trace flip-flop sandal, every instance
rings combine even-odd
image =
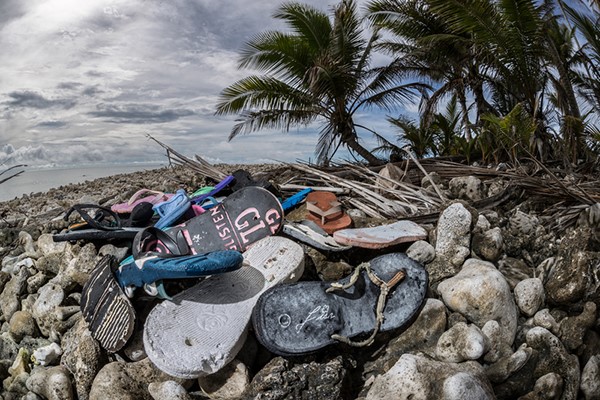
[[[333,233],[333,239],[342,245],[347,245],[371,249],[378,249],[402,243],[426,239],[428,235],[427,231],[415,222],[408,220],[403,220],[391,224],[365,228],[343,229]]]
[[[153,210],[158,214],[160,218],[154,225],[157,228],[165,228],[174,225],[186,212],[191,206],[191,201],[184,189],[179,189],[170,199],[154,205]]]
[[[61,233],[53,234],[52,238],[54,242],[73,241],[81,240],[90,241],[128,240],[134,240],[135,236],[147,228],[139,227],[126,227],[116,230],[90,229],[79,229],[72,231]]]
[[[194,194],[191,198],[192,205],[193,204],[201,205],[204,201],[210,197],[214,197],[220,192],[230,185],[231,185],[234,180],[233,176],[229,175],[221,181],[209,191],[202,190],[202,193],[198,194],[194,193]]]
[[[154,307],[146,318],[143,337],[145,350],[150,360],[161,370],[174,377],[189,379],[214,373],[230,362],[236,355],[245,341],[253,307],[262,292],[280,283],[295,281],[302,275],[304,266],[304,254],[302,248],[296,243],[286,238],[273,236],[258,241],[244,253],[245,266],[233,272],[209,277],[193,287],[174,296],[172,301],[167,300]]]
[[[234,192],[214,207],[182,224],[166,229],[165,233],[171,237],[178,247],[177,252],[182,255],[200,253],[211,251],[228,249],[243,252],[253,243],[265,237],[277,234],[281,228],[283,212],[281,205],[275,196],[264,188],[256,187],[247,187]],[[146,228],[134,240],[132,251],[135,258],[139,258],[137,254],[152,250],[158,252],[168,253],[172,250],[164,246],[162,242],[155,234],[155,230]]]
[[[242,188],[252,186],[261,187],[266,189],[277,197],[281,199],[281,194],[277,188],[270,182],[266,180],[255,180],[248,171],[243,169],[239,169],[232,173],[234,180],[230,186],[230,189],[234,192]]]
[[[210,193],[213,189],[214,191],[214,186],[205,186],[198,189],[189,196],[192,198],[205,194]]]
[[[353,246],[348,246],[340,244],[334,240],[335,239],[312,221],[306,220],[298,222],[286,221],[283,226],[282,231],[285,234],[320,250],[337,252],[350,249]]]
[[[282,203],[282,207],[284,211],[285,212],[286,212],[292,209],[302,202],[313,189],[311,188],[306,188],[285,199]]]
[[[112,211],[118,213],[131,213],[135,207],[137,205],[144,202],[155,204],[168,200],[173,194],[166,194],[160,191],[156,191],[148,189],[141,189],[132,195],[132,197],[126,202],[112,205],[111,208]],[[150,194],[149,196],[141,197],[145,194]]]
[[[402,253],[392,253],[376,257],[368,263],[361,264],[352,275],[337,283],[315,282],[306,281],[290,284],[279,285],[268,290],[260,297],[253,312],[253,323],[256,337],[269,351],[281,355],[297,355],[310,353],[335,343],[343,343],[357,347],[370,346],[378,332],[405,329],[416,317],[424,302],[428,285],[428,275],[423,266]]]
[[[152,255],[121,266],[113,256],[106,256],[101,259],[83,288],[80,306],[84,318],[88,324],[90,332],[103,348],[110,352],[116,352],[124,346],[132,334],[135,323],[135,311],[129,299],[135,287],[143,287],[147,290],[153,283],[166,279],[176,279],[197,278],[232,271],[242,266],[243,258],[240,252],[227,250],[199,255],[163,258]]]
[[[83,222],[70,225],[68,230],[62,233],[54,234],[52,239],[56,242],[65,241],[87,240],[89,241],[118,239],[130,240],[134,238],[136,234],[150,224],[153,213],[151,204],[147,203],[141,203],[136,206],[128,219],[123,219],[116,213],[110,209],[93,204],[76,204],[69,209],[64,217],[67,221],[74,210],[81,216]]]
[[[313,191],[306,196],[306,204],[307,212],[306,219],[313,221],[329,234],[341,229],[348,228],[352,223],[350,216],[343,211],[341,204],[334,193],[322,191]]]

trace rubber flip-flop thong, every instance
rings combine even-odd
[[[403,220],[391,224],[365,228],[343,229],[333,233],[333,238],[340,244],[372,249],[378,249],[401,243],[410,242],[426,239],[428,235],[427,231],[415,222],[408,220]]]
[[[283,211],[279,202],[275,196],[264,188],[250,186],[239,190],[226,197],[223,201],[205,212],[179,225],[169,228],[164,231],[178,246],[177,252],[181,255],[228,249],[243,252],[253,243],[265,237],[278,233],[282,226]],[[137,254],[147,251],[153,251],[167,253],[173,250],[166,247],[149,229],[142,232],[135,238],[132,250],[134,257],[138,259]]]
[[[338,230],[348,228],[352,224],[352,220],[349,215],[345,213],[335,194],[331,192],[319,191],[309,192],[306,198],[306,206],[307,210],[306,219],[310,220],[314,222],[329,234],[331,234]]]
[[[418,313],[425,299],[428,285],[428,275],[423,266],[402,253],[392,253],[377,257],[356,269],[355,273],[336,284],[304,281],[296,283],[279,285],[268,290],[259,298],[253,313],[253,324],[257,339],[271,352],[282,355],[296,355],[310,353],[329,345],[341,342],[351,345],[362,346],[370,345],[378,332],[404,329],[411,323]]]
[[[133,262],[119,265],[115,257],[107,256],[101,259],[83,287],[80,305],[84,319],[88,322],[89,329],[93,337],[109,352],[116,352],[124,346],[133,332],[135,321],[135,311],[127,295],[128,290],[133,295],[132,289],[149,285],[164,279],[178,279],[195,278],[232,271],[241,267],[243,260],[241,253],[234,251],[227,250],[192,256],[160,258],[154,255],[149,256]]]
[[[123,203],[115,204],[111,206],[112,211],[119,213],[131,213],[135,207],[137,205],[144,202],[155,204],[168,200],[173,194],[166,194],[160,191],[156,191],[148,189],[141,189],[132,195],[132,196],[127,202]],[[141,197],[145,194],[150,194],[149,196]]]
[[[283,226],[283,233],[320,250],[337,252],[347,250],[351,248],[351,246],[342,245],[336,242],[333,237],[328,234],[315,223],[312,221],[307,220],[299,222],[286,221]]]
[[[283,210],[287,213],[287,212],[295,207],[303,201],[304,201],[308,194],[314,190],[311,188],[307,188],[298,192],[282,201],[282,206]]]
[[[154,226],[157,228],[165,228],[174,225],[186,212],[191,206],[191,201],[184,189],[179,189],[171,198],[163,202],[154,205],[153,209],[160,217]]]
[[[236,355],[245,341],[253,307],[262,292],[280,283],[298,280],[303,273],[304,263],[304,254],[302,249],[297,243],[282,237],[273,236],[258,241],[244,253],[245,266],[233,272],[212,276],[173,297],[172,301],[166,300],[152,309],[145,321],[143,338],[146,353],[151,361],[161,370],[172,376],[189,379],[214,373],[230,362]]]

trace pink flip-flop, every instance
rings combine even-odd
[[[128,202],[123,203],[115,204],[111,206],[111,211],[118,213],[131,213],[134,207],[139,204],[143,202],[148,202],[154,205],[155,204],[165,201],[171,198],[174,194],[166,194],[162,192],[148,189],[141,189],[132,195]],[[152,194],[145,197],[140,197],[145,194]]]

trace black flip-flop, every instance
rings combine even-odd
[[[428,274],[423,266],[402,253],[393,253],[380,256],[359,266],[352,275],[335,284],[323,282],[301,282],[275,286],[261,295],[253,312],[253,324],[257,339],[271,352],[281,355],[297,355],[310,353],[332,344],[342,342],[352,346],[365,346],[371,344],[378,332],[406,329],[417,316],[425,300],[428,284]]]
[[[232,175],[234,177],[234,181],[230,186],[231,191],[234,192],[239,190],[242,188],[252,186],[261,187],[266,189],[277,197],[281,199],[281,194],[279,190],[270,182],[266,180],[255,180],[249,172],[243,169],[240,169],[233,172]]]
[[[134,238],[137,233],[152,223],[153,210],[151,203],[143,202],[135,207],[128,218],[122,218],[111,209],[93,204],[76,204],[69,209],[63,218],[64,220],[68,220],[70,215],[75,211],[81,216],[83,222],[70,226],[68,231],[52,235],[54,242],[84,240],[106,240],[117,239],[130,240]],[[95,212],[91,216],[91,211]]]
[[[93,337],[109,352],[115,352],[122,348],[131,336],[135,325],[135,311],[129,299],[114,277],[114,273],[119,265],[115,257],[110,255],[102,258],[83,287],[81,301],[81,308],[83,317],[87,323]]]

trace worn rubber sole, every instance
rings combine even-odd
[[[253,244],[244,254],[245,263],[249,265],[232,272],[212,276],[173,297],[172,301],[165,300],[150,312],[145,322],[143,338],[146,352],[149,358],[159,369],[174,377],[190,379],[214,373],[231,361],[240,350],[246,338],[253,308],[262,292],[280,283],[298,280],[303,273],[304,265],[304,254],[302,248],[296,243],[286,238],[273,236],[265,238]]]
[[[343,245],[349,245],[363,248],[376,249],[382,248],[402,243],[426,239],[428,234],[426,230],[416,223],[409,220],[403,220],[390,224],[373,227],[346,229],[340,230],[333,233],[333,237],[338,244]]]
[[[253,313],[253,324],[257,339],[271,352],[281,355],[296,355],[310,353],[337,342],[331,336],[335,334],[356,338],[369,335],[376,326],[376,315],[375,310],[380,291],[379,287],[371,281],[363,269],[357,282],[350,288],[329,293],[325,292],[331,285],[325,282],[301,282],[276,286],[265,292],[258,301]],[[393,253],[380,256],[370,261],[371,270],[384,281],[390,280],[402,269],[406,274],[405,278],[389,292],[383,314],[385,319],[380,329],[381,332],[405,328],[411,323],[418,313],[425,299],[428,285],[428,275],[423,266],[402,253]],[[349,282],[349,277],[339,282]]]
[[[312,221],[307,220],[299,222],[294,222],[286,221],[283,226],[283,233],[320,250],[336,252],[348,250],[352,247],[350,246],[343,245],[336,242],[333,237],[328,234],[315,223]]]
[[[100,261],[83,287],[80,305],[83,317],[87,323],[92,336],[98,341],[103,348],[110,352],[116,352],[124,346],[133,332],[135,324],[135,311],[130,301],[114,278],[113,272],[118,266],[117,260],[112,256],[105,256]]]

